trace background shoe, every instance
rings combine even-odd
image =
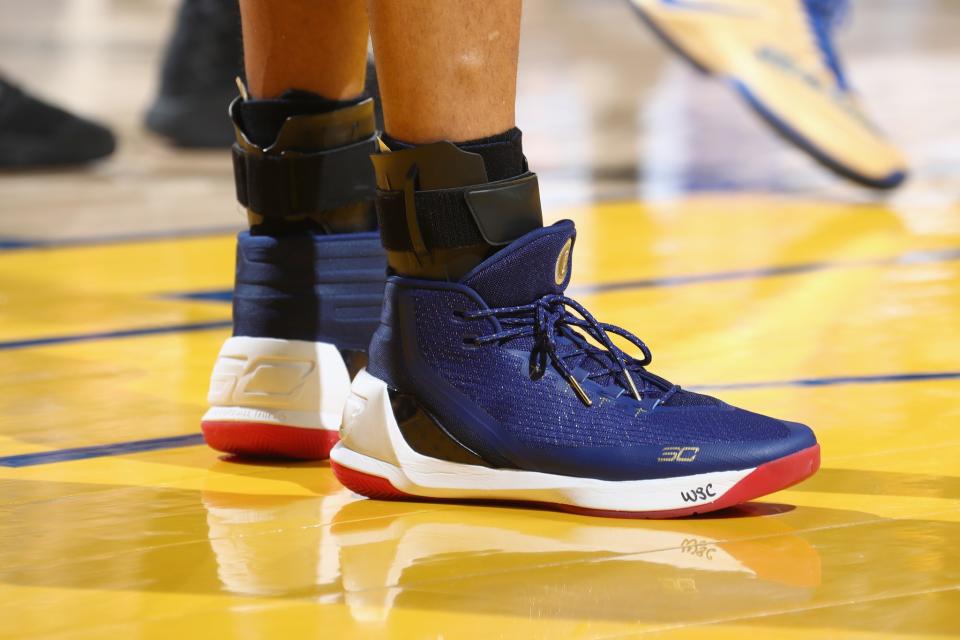
[[[0,77],[0,168],[26,168],[63,167],[88,163],[109,156],[115,149],[115,139],[111,131],[99,124],[77,116],[33,97]]]
[[[835,28],[847,10],[847,0],[629,0],[644,20],[667,45],[702,71],[725,78],[775,131],[835,173],[868,187],[886,189],[898,186],[907,176],[907,165],[899,150],[892,145],[867,116],[845,73],[833,40]]]
[[[369,366],[353,382],[339,442],[331,453],[332,468],[344,485],[365,496],[388,499],[503,500],[536,503],[579,513],[640,517],[671,517],[713,511],[780,490],[813,475],[819,465],[819,446],[810,428],[738,409],[713,398],[685,391],[644,369],[651,357],[643,343],[623,329],[599,322],[563,293],[569,281],[575,230],[570,220],[528,233],[486,260],[456,283],[392,276],[387,279],[383,318],[371,342]],[[631,358],[609,341],[614,333],[629,340],[645,354],[643,361]]]
[[[235,77],[242,75],[242,54],[239,6],[236,0],[182,0],[175,25],[164,54],[158,92],[146,115],[145,122],[148,129],[167,138],[178,147],[229,147],[233,141],[233,127],[225,116],[229,104],[236,94]]]

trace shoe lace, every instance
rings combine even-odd
[[[833,32],[845,24],[850,14],[850,0],[804,0],[816,39],[825,61],[833,74],[839,86],[844,89],[849,88],[846,76],[831,38]]]
[[[850,0],[806,0],[811,13],[825,25],[832,29],[838,28],[844,24],[849,16],[851,7]]]
[[[645,343],[632,333],[616,325],[599,321],[580,303],[562,294],[548,294],[527,305],[484,309],[464,312],[462,316],[469,320],[488,318],[496,318],[503,329],[494,333],[471,337],[469,341],[479,346],[522,338],[533,338],[529,367],[534,380],[545,375],[549,362],[563,376],[586,406],[594,404],[572,372],[585,358],[589,358],[596,364],[595,369],[585,377],[589,379],[611,376],[638,401],[643,399],[634,379],[635,374],[645,381],[661,380],[652,376],[648,377],[644,368],[652,362],[652,353]],[[635,359],[613,343],[610,334],[618,335],[640,349],[643,359]],[[664,402],[681,389],[668,383],[668,388],[658,403]],[[576,329],[582,330],[600,344],[602,349],[592,345]]]

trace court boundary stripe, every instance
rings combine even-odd
[[[11,350],[33,347],[122,338],[209,330],[227,328],[232,326],[232,320],[218,320],[192,323],[184,323],[110,331],[75,334],[6,341],[0,342],[0,351]]]
[[[0,457],[0,467],[11,467],[15,468],[102,457],[107,457],[139,452],[189,447],[204,444],[202,434],[196,433],[170,437],[131,441]],[[741,390],[783,387],[828,386],[859,384],[873,384],[960,379],[960,371],[947,371],[943,372],[926,372],[864,376],[841,376],[774,381],[690,386],[689,389],[704,390]]]
[[[149,231],[134,233],[76,238],[46,239],[27,238],[12,236],[0,236],[0,253],[33,250],[44,250],[78,248],[111,245],[133,244],[145,242],[159,242],[169,240],[185,239],[234,235],[247,227],[238,225],[218,225],[206,227]]]
[[[634,289],[671,287],[702,283],[752,279],[816,272],[835,269],[927,264],[960,260],[960,247],[942,249],[910,251],[896,256],[852,261],[826,261],[708,273],[570,286],[571,293],[586,294],[599,294]],[[142,328],[4,341],[0,342],[0,351],[38,346],[181,332],[221,328],[231,326],[229,320],[210,322],[177,324]],[[162,298],[192,301],[229,302],[232,289],[200,290],[162,293]]]
[[[910,251],[896,256],[850,261],[825,261],[717,272],[609,282],[605,283],[572,285],[569,289],[570,293],[585,294],[599,294],[632,289],[663,288],[703,283],[765,278],[841,269],[928,264],[960,260],[960,247],[943,249]],[[164,298],[192,301],[227,302],[231,300],[232,289],[206,289],[162,294]]]
[[[712,282],[763,278],[817,272],[838,269],[844,269],[909,265],[932,264],[960,260],[960,246],[940,249],[915,250],[892,256],[871,259],[822,261],[716,272],[620,281],[572,286],[570,289],[578,293],[593,294],[632,289],[669,287]]]
[[[850,376],[833,376],[814,378],[804,378],[789,380],[734,383],[724,383],[689,386],[693,390],[730,390],[775,388],[782,387],[808,387],[865,384],[877,384],[907,382],[919,382],[933,380],[945,380],[960,379],[960,371],[944,371],[942,372],[927,372]]]
[[[203,436],[199,433],[176,436],[130,441],[23,454],[0,457],[0,466],[17,468],[69,461],[127,454],[132,453],[185,447],[203,444]]]

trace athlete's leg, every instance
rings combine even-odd
[[[252,229],[239,235],[233,308],[234,330],[214,368],[203,429],[210,446],[233,453],[311,458],[324,458],[335,440],[350,381],[347,364],[362,359],[380,312],[385,264],[377,236],[372,199],[374,185],[369,156],[377,150],[373,103],[363,95],[368,30],[363,0],[241,0],[247,78],[251,96],[234,101],[230,112],[238,135],[233,154],[238,200],[246,208]]]
[[[447,140],[457,142],[477,139],[505,132],[514,126],[521,0],[466,0],[455,2],[439,2],[435,0],[370,0],[371,23],[385,114],[386,132],[393,137],[412,143],[425,143]]]
[[[331,100],[347,100],[357,98],[363,92],[368,38],[367,14],[364,0],[240,0],[244,49],[244,64],[250,93],[255,98],[274,98],[291,89],[308,91]]]
[[[621,328],[597,322],[582,306],[566,297],[576,229],[569,220],[542,229],[537,181],[523,160],[518,130],[512,127],[520,5],[516,0],[452,3],[371,1],[371,23],[385,106],[388,151],[375,157],[379,227],[390,267],[380,325],[371,340],[369,366],[356,377],[345,409],[340,441],[331,454],[333,469],[344,484],[359,493],[382,498],[498,499],[553,503],[564,509],[662,516],[706,511],[747,500],[799,481],[815,471],[820,452],[810,429],[730,407],[713,399],[686,392],[645,370],[651,356],[641,341]],[[611,335],[625,336],[644,357],[634,359],[611,342]]]
[[[397,184],[411,169],[419,172],[413,180],[418,191],[433,191],[515,179],[527,173],[520,131],[514,127],[517,67],[521,6],[520,0],[473,0],[451,3],[422,0],[401,3],[384,0],[371,0],[369,5],[375,54],[384,108],[386,145],[394,152],[375,157],[382,179],[379,186],[385,192],[399,193]],[[423,215],[447,217],[450,227],[445,232],[449,241],[424,245],[414,217],[393,214],[401,201],[387,193],[380,198],[379,217],[389,227],[381,232],[392,269],[402,273],[455,280],[500,246],[541,225],[535,175],[528,174],[518,188],[535,206],[498,214],[491,224],[498,230],[496,239],[482,237],[475,222],[457,216],[467,206],[462,194],[449,193],[451,200],[422,207]],[[413,244],[405,240],[408,227],[414,231]]]

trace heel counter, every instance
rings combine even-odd
[[[343,349],[365,351],[379,318],[386,264],[385,257],[376,233],[364,233],[329,235],[301,234],[281,237],[253,236],[245,232],[238,237],[235,292],[233,297],[234,335],[332,343]]]
[[[208,395],[209,410],[204,420],[230,420],[238,422],[257,422],[316,429],[338,429],[350,384],[346,366],[337,348],[328,343],[296,341],[246,337],[231,337],[223,344],[212,373]]]

